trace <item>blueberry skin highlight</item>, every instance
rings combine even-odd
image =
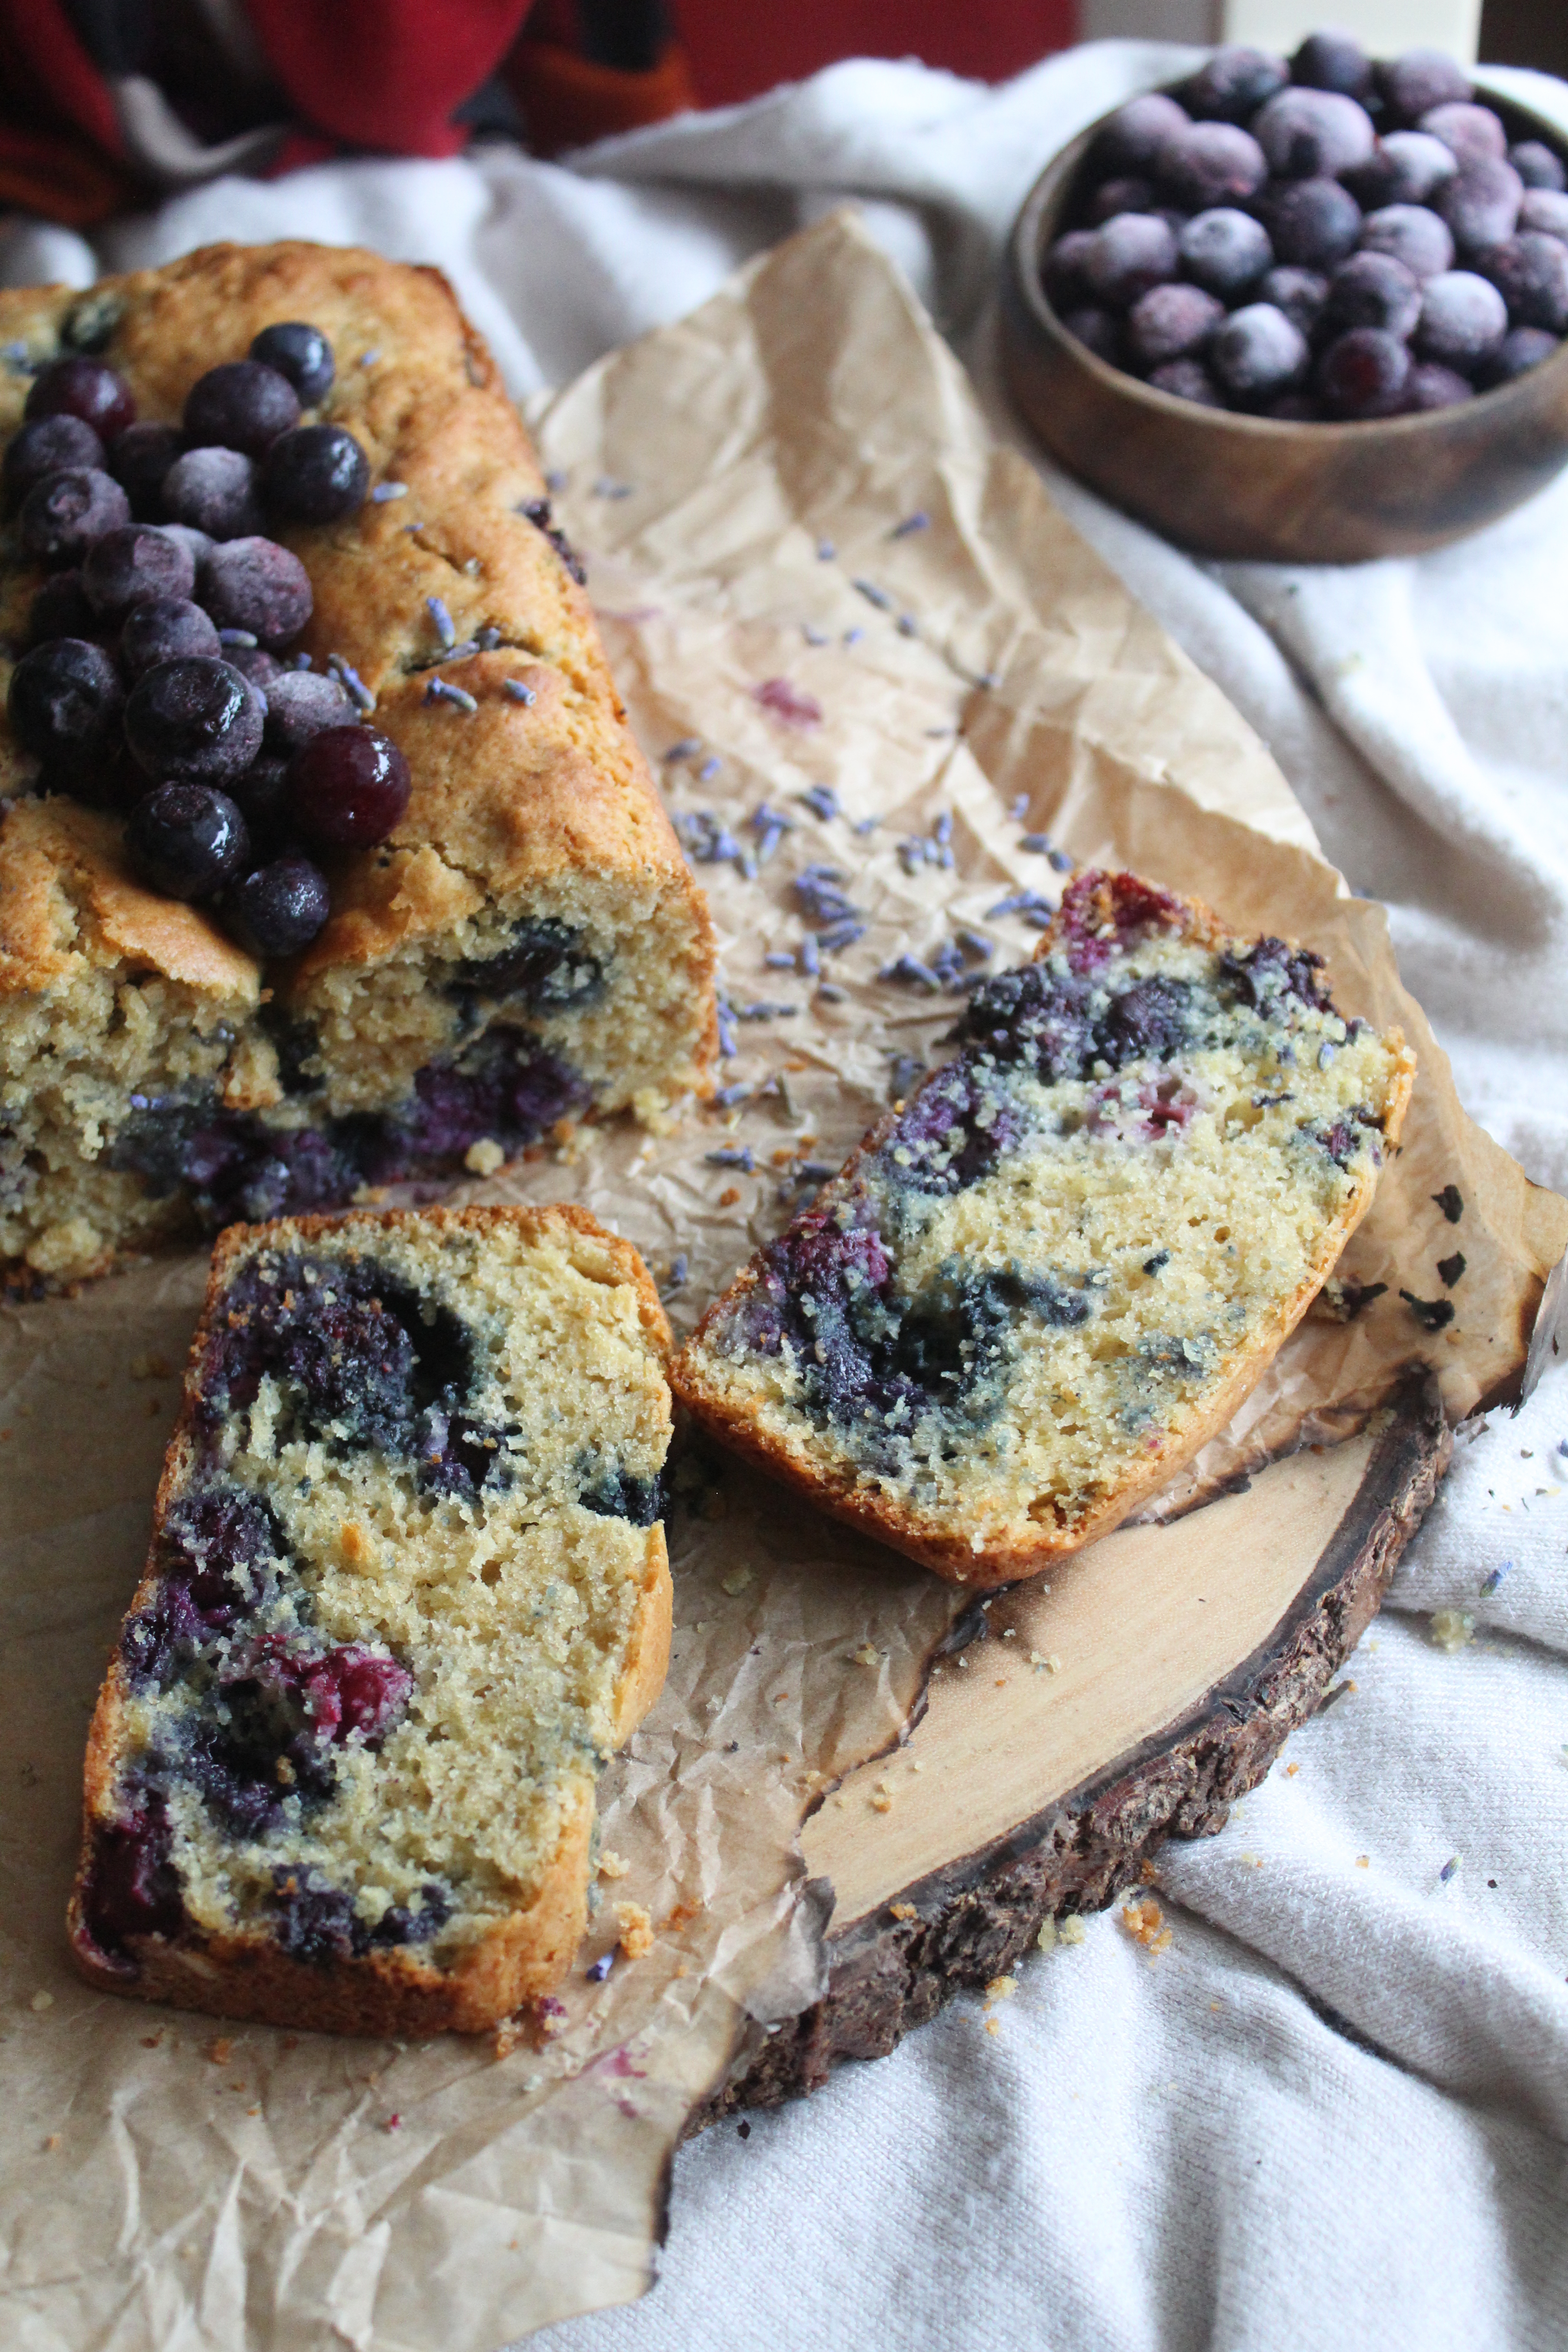
[[[157,780],[218,783],[247,768],[260,746],[264,719],[263,696],[241,673],[221,660],[192,657],[171,661],[149,672],[133,689],[125,709],[125,732],[132,756],[148,775]]]

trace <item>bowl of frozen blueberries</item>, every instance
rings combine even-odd
[[[1208,555],[1282,562],[1351,562],[1419,551],[1446,543],[1510,511],[1568,461],[1568,140],[1529,110],[1479,89],[1451,58],[1427,49],[1376,63],[1346,34],[1312,34],[1288,61],[1243,46],[1221,47],[1184,82],[1133,98],[1084,132],[1047,165],[1020,211],[1005,261],[1001,351],[1015,402],[1050,453],[1099,493],[1184,546]]]

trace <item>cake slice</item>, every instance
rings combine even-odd
[[[658,1510],[670,1423],[665,1317],[638,1255],[576,1207],[351,1215],[229,1229],[219,1243],[156,1504],[152,1551],[99,1698],[87,1752],[84,1848],[68,1920],[78,1964],[100,1987],[224,2015],[379,2035],[480,2030],[562,1980],[585,1925],[598,1770],[658,1696],[668,1662],[672,1593]]]
[[[843,1169],[709,1310],[671,1372],[676,1393],[717,1436],[820,1505],[954,1581],[985,1587],[1034,1573],[1110,1528],[1226,1423],[1309,1305],[1368,1205],[1413,1088],[1414,1060],[1400,1036],[1339,1015],[1321,983],[1320,957],[1275,939],[1230,939],[1209,910],[1124,873],[1075,878],[1032,964],[986,981],[973,994],[956,1031],[962,1050],[865,1139]]]

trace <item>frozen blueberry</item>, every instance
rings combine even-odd
[[[1302,88],[1282,89],[1259,110],[1252,129],[1271,172],[1280,177],[1292,179],[1331,178],[1365,162],[1373,154],[1376,133],[1365,109],[1342,93]]]
[[[1551,357],[1560,347],[1558,339],[1544,331],[1528,326],[1511,329],[1496,350],[1477,370],[1477,381],[1487,389],[1512,381]]]
[[[186,548],[154,525],[132,522],[104,533],[90,548],[82,565],[83,587],[97,614],[110,625],[121,621],[132,606],[151,597],[188,598],[195,585],[195,566]]]
[[[321,331],[304,321],[279,322],[260,331],[251,343],[248,358],[264,364],[285,377],[304,406],[318,406],[334,382],[335,367],[331,346]]]
[[[248,858],[248,838],[242,813],[226,793],[195,782],[163,783],[138,802],[130,818],[125,843],[134,872],[149,887],[175,899],[193,900],[211,896],[244,867]]]
[[[239,774],[226,781],[226,788],[245,814],[255,855],[265,858],[274,847],[280,846],[292,832],[288,808],[289,760],[270,754],[264,746],[262,754]]]
[[[109,452],[108,467],[126,489],[135,520],[161,523],[167,517],[163,492],[163,480],[184,448],[183,436],[176,426],[154,423],[135,423],[115,436]]]
[[[1435,49],[1414,49],[1375,68],[1376,80],[1391,116],[1400,124],[1413,123],[1436,106],[1468,101],[1474,96],[1472,85],[1456,62],[1445,53]]]
[[[1060,315],[1087,299],[1089,291],[1083,266],[1093,243],[1094,231],[1085,228],[1070,231],[1056,240],[1042,267],[1041,280],[1047,297]]]
[[[19,537],[27,556],[52,570],[79,565],[96,539],[131,520],[129,502],[122,488],[105,472],[96,468],[77,468],[52,474],[34,485],[24,499],[20,512]]]
[[[1219,47],[1183,87],[1182,99],[1194,119],[1245,123],[1258,108],[1287,84],[1287,68],[1280,59],[1245,45],[1235,44]]]
[[[1474,387],[1456,372],[1436,362],[1421,362],[1412,369],[1406,389],[1405,406],[1407,413],[1422,413],[1456,405],[1474,396]]]
[[[1172,361],[1197,354],[1226,314],[1223,303],[1195,285],[1170,283],[1153,288],[1135,303],[1127,316],[1125,334],[1129,361],[1139,371],[1149,371]]]
[[[1327,272],[1355,249],[1363,217],[1354,198],[1332,178],[1300,179],[1267,194],[1262,210],[1277,257],[1280,261]]]
[[[313,607],[309,574],[298,557],[274,541],[259,535],[231,540],[214,548],[200,569],[200,598],[220,629],[230,628],[251,632],[263,646],[274,649],[289,643],[306,625]]]
[[[388,835],[401,818],[410,799],[411,781],[406,761],[397,745],[374,729],[357,725],[328,729],[310,738],[290,762],[288,801],[290,814],[306,838],[325,848],[368,847]]]
[[[149,671],[133,688],[125,709],[125,731],[132,755],[149,776],[183,782],[223,782],[249,766],[260,745],[264,716],[264,700],[258,689],[228,663],[208,657],[183,657]]]
[[[334,678],[317,671],[285,671],[268,690],[264,743],[267,750],[286,759],[314,735],[329,728],[353,724],[357,717],[352,700]]]
[[[1106,175],[1149,174],[1154,172],[1160,152],[1171,137],[1186,130],[1189,119],[1179,102],[1163,93],[1151,92],[1131,100],[1109,119],[1095,141],[1092,161],[1096,169]]]
[[[27,420],[65,414],[74,415],[89,425],[105,444],[135,421],[136,406],[128,386],[115,370],[92,358],[79,356],[60,360],[45,368],[33,381],[23,411]]]
[[[1380,140],[1372,156],[1365,163],[1344,174],[1344,184],[1368,211],[1400,204],[1426,204],[1436,188],[1458,170],[1458,162],[1452,152],[1441,142],[1418,131],[1395,131]]]
[[[1402,340],[1377,328],[1361,327],[1341,335],[1325,348],[1317,367],[1316,386],[1330,415],[1351,421],[1393,415],[1402,407],[1413,365],[1408,349]]]
[[[1152,182],[1140,177],[1123,176],[1107,181],[1096,191],[1089,203],[1089,218],[1091,226],[1098,226],[1119,213],[1137,213],[1155,209],[1156,193]]]
[[[1223,408],[1226,404],[1222,392],[1202,362],[1192,359],[1182,359],[1168,362],[1153,370],[1148,379],[1151,385],[1173,396],[1209,407]]]
[[[188,597],[159,595],[137,603],[125,616],[118,646],[121,667],[133,681],[165,662],[188,657],[218,658],[221,651],[217,630],[208,615]]]
[[[0,491],[5,514],[15,513],[30,489],[52,474],[67,470],[101,470],[104,461],[102,444],[93,427],[70,414],[59,414],[23,424],[7,444],[0,468]]]
[[[231,641],[222,645],[222,657],[261,690],[265,698],[269,700],[274,685],[286,676],[290,674],[277,656],[260,646],[249,646],[235,643]]]
[[[1417,353],[1472,377],[1500,344],[1509,326],[1507,308],[1501,294],[1489,280],[1471,271],[1451,270],[1428,280],[1424,288],[1421,315],[1414,338]]]
[[[1321,31],[1305,37],[1289,61],[1290,79],[1301,87],[1342,94],[1364,103],[1373,87],[1373,67],[1365,52],[1349,34],[1334,31]]]
[[[1310,337],[1326,304],[1329,289],[1328,276],[1292,265],[1283,265],[1270,269],[1261,281],[1258,292],[1261,299],[1279,310],[1306,336]]]
[[[1110,310],[1125,310],[1152,287],[1176,276],[1176,242],[1167,224],[1156,215],[1126,214],[1115,216],[1093,233],[1093,242],[1084,259],[1084,275],[1097,304]]]
[[[1563,192],[1568,185],[1568,174],[1561,159],[1542,142],[1526,141],[1509,147],[1507,158],[1513,165],[1527,189]]]
[[[1068,311],[1062,320],[1066,330],[1097,356],[1110,365],[1118,365],[1121,353],[1121,332],[1119,321],[1110,312],[1091,305],[1084,305]]]
[[[1418,121],[1417,130],[1439,140],[1461,163],[1485,159],[1505,160],[1508,148],[1507,135],[1500,117],[1489,108],[1467,101],[1451,101],[1429,110]]]
[[[1349,257],[1331,276],[1323,323],[1331,333],[1361,327],[1377,327],[1404,341],[1415,329],[1421,309],[1420,281],[1405,264],[1384,252],[1363,250]]]
[[[1425,205],[1395,203],[1366,215],[1359,239],[1363,251],[1384,254],[1403,264],[1418,279],[1425,279],[1450,268],[1455,258],[1452,235],[1439,216]]]
[[[1192,212],[1244,202],[1261,188],[1268,175],[1268,163],[1258,142],[1248,131],[1228,122],[1192,123],[1172,136],[1158,152],[1157,168],[1162,184],[1184,209]]]
[[[1540,328],[1559,335],[1568,332],[1568,247],[1552,236],[1524,230],[1480,256],[1478,268],[1503,295],[1513,324]]]
[[[264,471],[265,496],[269,510],[283,520],[323,524],[345,517],[362,506],[368,489],[370,469],[363,450],[351,433],[337,425],[312,425],[284,434],[268,450]]]
[[[1179,260],[1188,278],[1225,301],[1234,300],[1271,266],[1274,254],[1267,232],[1257,219],[1235,207],[1221,206],[1200,212],[1184,224],[1177,237]]]
[[[248,952],[263,961],[291,956],[302,950],[321,930],[331,912],[329,886],[320,868],[302,856],[286,856],[253,870],[226,892],[223,911],[225,925]]]
[[[1244,401],[1259,401],[1294,384],[1304,373],[1310,355],[1306,338],[1284,313],[1269,303],[1257,301],[1232,313],[1215,333],[1209,347],[1209,364],[1214,373],[1231,393]]]
[[[1441,184],[1433,195],[1433,206],[1447,223],[1461,254],[1474,254],[1503,241],[1515,232],[1524,188],[1512,166],[1502,161],[1484,159],[1461,163],[1452,177]]]
[[[107,634],[87,596],[80,570],[73,568],[52,574],[36,594],[29,614],[30,642],[36,646],[58,636],[96,640]]]
[[[205,446],[189,450],[176,459],[165,476],[161,489],[165,510],[171,520],[198,530],[212,540],[222,541],[253,535],[262,523],[258,470],[251,457],[226,447]]]
[[[1552,236],[1568,244],[1568,194],[1528,186],[1520,209],[1519,229]]]
[[[215,446],[234,449],[259,458],[279,436],[300,424],[300,403],[292,384],[280,372],[254,359],[219,364],[198,378],[184,402],[184,423],[187,441],[194,446]]]
[[[7,710],[13,732],[23,749],[42,759],[47,767],[68,778],[82,774],[109,756],[117,744],[124,694],[114,661],[103,646],[74,637],[47,641],[24,655],[14,669],[7,692]]]

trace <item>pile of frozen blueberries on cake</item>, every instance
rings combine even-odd
[[[329,341],[308,323],[268,327],[243,360],[213,367],[191,387],[180,425],[137,421],[132,393],[116,370],[85,354],[60,359],[37,373],[0,468],[0,491],[19,559],[48,574],[32,605],[30,646],[14,668],[6,705],[16,741],[41,762],[39,790],[66,793],[126,817],[128,855],[139,877],[155,892],[207,905],[242,947],[263,960],[296,954],[320,931],[330,912],[329,886],[317,857],[381,841],[403,815],[411,790],[405,760],[391,740],[363,724],[345,686],[290,651],[313,610],[310,576],[297,555],[265,534],[267,526],[330,525],[356,511],[366,496],[370,467],[359,441],[339,425],[300,420],[327,396],[336,373]]]
[[[1288,421],[1352,421],[1444,409],[1520,376],[1549,355],[1568,331],[1568,174],[1559,154],[1538,139],[1510,144],[1504,122],[1448,57],[1423,49],[1375,65],[1348,35],[1319,32],[1304,40],[1289,64],[1248,47],[1223,47],[1178,90],[1136,97],[1106,121],[1089,151],[1043,268],[1044,289],[1068,330],[1101,359],[1185,400]]]

